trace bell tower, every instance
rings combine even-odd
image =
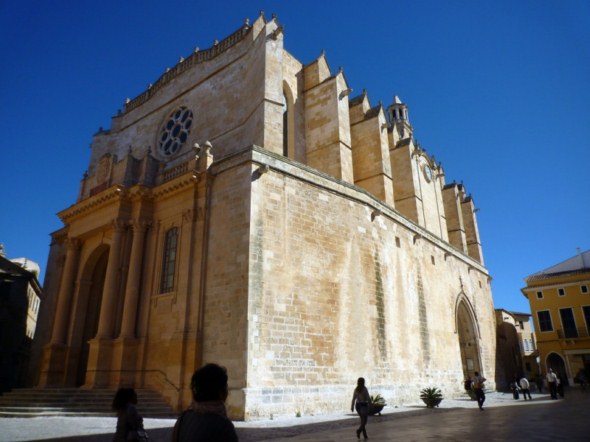
[[[413,132],[413,128],[409,121],[408,107],[397,95],[393,97],[393,102],[387,109],[387,114],[390,125],[391,125],[394,145],[398,142],[405,139],[412,138]]]

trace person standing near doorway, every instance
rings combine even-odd
[[[557,399],[557,377],[556,375],[550,367],[547,373],[546,377],[550,394],[552,399]]]

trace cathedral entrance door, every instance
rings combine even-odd
[[[82,327],[82,338],[80,344],[80,348],[76,380],[76,386],[80,386],[85,384],[85,380],[89,354],[89,340],[95,337],[98,328],[98,324],[102,295],[108,260],[108,249],[105,249],[95,262],[92,269],[88,269],[91,276],[91,280],[87,286],[85,315]]]
[[[481,368],[477,332],[473,315],[467,303],[462,299],[458,305],[456,312],[457,330],[459,341],[461,356],[464,379],[472,378],[475,371],[481,372]]]

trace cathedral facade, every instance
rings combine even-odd
[[[364,375],[372,393],[380,393],[391,405],[417,401],[420,389],[435,385],[447,396],[461,393],[464,378],[480,370],[494,388],[495,324],[489,273],[484,265],[473,201],[462,184],[446,183],[443,167],[415,142],[407,106],[396,96],[390,106],[372,105],[366,92],[353,97],[343,71],[331,72],[324,54],[305,66],[284,49],[283,26],[262,16],[208,49],[196,51],[167,71],[141,95],[127,102],[108,130],[100,130],[93,138],[90,161],[75,204],[58,213],[65,227],[53,233],[45,284],[44,336],[38,384],[44,386],[115,387],[125,385],[157,390],[178,410],[190,403],[190,377],[205,362],[216,362],[228,368],[230,393],[227,404],[232,419],[249,419],[340,410],[348,404],[357,378]]]

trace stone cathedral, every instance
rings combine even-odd
[[[195,369],[210,361],[226,366],[230,379],[227,407],[233,420],[345,410],[359,375],[365,377],[371,393],[379,393],[392,405],[418,401],[420,389],[437,385],[447,397],[462,393],[464,378],[479,369],[495,387],[495,325],[490,276],[484,265],[474,203],[463,184],[447,182],[442,165],[415,142],[407,105],[396,96],[388,106],[372,104],[366,91],[354,96],[343,71],[332,72],[324,54],[305,65],[284,49],[284,31],[275,17],[268,21],[262,14],[252,23],[247,22],[230,36],[181,60],[134,99],[128,99],[108,130],[100,129],[93,137],[90,160],[76,203],[58,213],[64,227],[52,234],[46,281],[37,385],[100,389],[127,386],[157,390],[177,410],[191,403],[190,378]]]

